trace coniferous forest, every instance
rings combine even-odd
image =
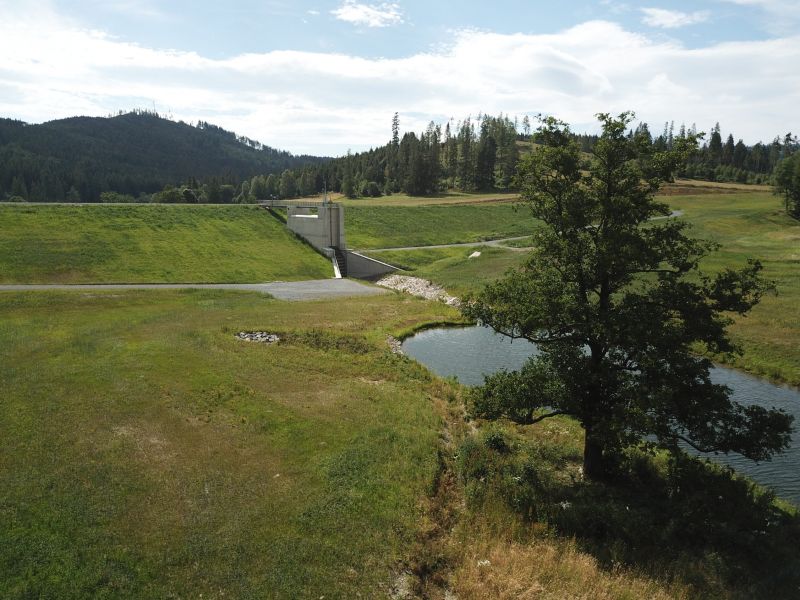
[[[325,159],[309,156],[296,156],[274,149],[202,121],[194,125],[173,121],[147,111],[134,111],[107,118],[76,117],[34,125],[8,119],[0,119],[0,198],[14,198],[37,202],[151,201],[151,194],[162,192],[163,201],[231,202],[242,180],[257,173],[279,173],[286,169],[320,162]],[[180,193],[170,187],[181,185]]]
[[[164,118],[153,112],[139,110],[104,118],[77,117],[36,125],[0,118],[0,199],[37,202],[108,202],[239,203],[271,198],[293,198],[318,194],[326,190],[340,193],[351,198],[380,196],[399,192],[414,196],[434,194],[450,190],[466,192],[512,191],[519,157],[537,143],[529,117],[520,120],[506,116],[479,115],[441,124],[431,122],[423,132],[402,132],[398,113],[391,119],[391,136],[387,145],[334,159],[292,155],[202,121],[193,125]],[[749,146],[716,124],[705,136],[701,148],[677,173],[679,177],[712,181],[761,184],[778,183],[778,174],[788,172],[786,165],[800,147],[797,137],[789,133]],[[697,133],[697,127],[669,123],[656,136],[646,123],[640,123],[627,134],[656,151],[671,149],[676,140]],[[598,137],[590,134],[573,134],[583,151],[591,154]]]
[[[262,174],[243,183],[240,196],[241,201],[274,197],[283,198],[316,194],[325,189],[341,193],[350,198],[377,196],[400,192],[410,195],[426,195],[451,189],[465,192],[486,191],[513,191],[517,164],[520,155],[537,142],[530,120],[526,115],[521,121],[504,116],[481,115],[455,123],[451,121],[442,126],[431,122],[425,131],[418,134],[411,132],[400,135],[399,117],[396,113],[392,120],[392,138],[386,146],[293,170],[288,169],[281,174]],[[789,133],[766,144],[760,142],[748,147],[740,138],[736,143],[731,132],[723,143],[721,127],[717,124],[703,137],[706,141],[677,173],[678,177],[710,181],[761,184],[773,183],[776,168],[800,148],[797,137]],[[674,122],[665,124],[662,132],[654,136],[647,123],[640,123],[627,134],[656,151],[670,150],[678,139],[698,133],[695,125],[676,128]],[[592,152],[599,136],[587,134],[572,134],[586,154]]]

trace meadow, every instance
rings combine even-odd
[[[245,292],[132,292],[118,293],[0,293],[0,439],[0,598],[168,597],[368,597],[391,586],[394,571],[408,561],[423,498],[436,476],[439,421],[430,401],[438,390],[427,371],[412,361],[390,354],[385,335],[423,322],[458,318],[450,307],[397,296],[330,302],[285,303]],[[234,334],[242,329],[277,332],[284,340],[270,346],[236,340]]]
[[[415,362],[389,352],[385,336],[406,334],[425,324],[459,320],[453,308],[400,295],[286,304],[257,294],[205,291],[131,291],[119,293],[0,293],[0,387],[0,433],[5,447],[0,459],[0,597],[172,597],[371,598],[407,593],[442,599],[448,590],[465,599],[535,597],[620,598],[781,597],[796,585],[798,520],[793,510],[725,472],[693,463],[676,474],[662,461],[634,460],[626,484],[588,484],[579,478],[581,431],[574,421],[560,418],[530,429],[468,420],[469,393],[453,382],[436,378]],[[277,332],[282,342],[267,346],[234,339],[242,329]],[[726,511],[715,510],[717,495],[725,497]]]
[[[0,205],[0,283],[240,283],[327,278],[332,274],[331,263],[296,237],[267,212],[254,206],[86,205]]]

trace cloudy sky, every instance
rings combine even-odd
[[[348,0],[113,0],[0,0],[0,116],[38,122],[77,115],[104,115],[134,108],[152,108],[188,122],[206,120],[275,147],[298,153],[335,155],[383,144],[389,139],[392,113],[400,112],[402,130],[421,130],[430,119],[440,122],[481,113],[517,115],[553,114],[571,123],[576,131],[595,131],[594,113],[634,110],[657,131],[669,119],[708,131],[718,120],[724,131],[751,143],[791,131],[800,134],[800,0],[658,0],[490,1],[397,0],[392,2]]]

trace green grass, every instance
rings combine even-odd
[[[434,281],[452,293],[460,296],[478,291],[485,285],[501,276],[510,269],[521,266],[526,259],[527,253],[499,247],[480,246],[476,247],[461,247],[366,253],[371,256],[402,268],[410,275]],[[469,258],[476,251],[481,253],[479,257]]]
[[[512,202],[518,199],[518,194],[506,192],[492,192],[488,193],[468,192],[462,192],[453,190],[426,196],[411,196],[400,193],[374,198],[363,198],[349,199],[342,196],[333,199],[337,202],[341,202],[347,206],[359,207],[368,206],[417,206],[483,203]]]
[[[329,302],[284,303],[250,293],[194,292],[57,293],[0,294],[0,440],[0,594],[3,598],[192,597],[366,598],[388,588],[395,568],[407,559],[420,516],[420,504],[437,470],[436,450],[439,424],[429,398],[436,393],[429,374],[414,362],[388,353],[385,335],[427,320],[446,320],[456,315],[450,307],[397,296]],[[236,341],[235,331],[264,330],[287,335],[287,342],[271,346]]]
[[[668,200],[674,209],[684,209],[684,217],[692,226],[691,235],[714,240],[722,245],[720,250],[704,260],[701,266],[703,270],[712,273],[726,267],[737,268],[745,265],[748,258],[758,258],[764,265],[764,276],[776,283],[777,293],[766,295],[747,317],[737,319],[730,329],[732,336],[743,347],[744,355],[718,359],[756,374],[800,386],[800,304],[800,223],[785,215],[779,198],[764,192],[728,194],[706,194],[694,196],[676,196]],[[412,275],[432,280],[457,295],[475,292],[491,281],[524,262],[526,254],[502,248],[481,247],[428,249],[373,253],[375,257],[405,269]],[[405,229],[408,216],[398,211],[395,229]],[[465,207],[441,208],[454,211],[452,222],[461,223],[459,214]],[[479,258],[467,258],[477,249],[483,253]],[[522,235],[529,231],[533,221],[529,219],[528,228],[514,235]],[[390,232],[394,225],[388,222],[384,228]],[[519,241],[524,247],[530,243],[527,238]],[[438,239],[445,239],[450,232],[439,234]]]
[[[775,282],[777,293],[766,295],[747,317],[737,318],[730,330],[734,338],[744,349],[744,356],[725,359],[727,362],[756,374],[800,385],[800,278],[800,222],[790,218],[783,212],[780,199],[768,193],[709,195],[674,198],[672,205],[685,211],[685,217],[693,226],[692,234],[721,243],[721,249],[704,260],[701,267],[710,273],[726,267],[743,266],[748,258],[760,259],[764,266],[764,276]]]
[[[515,210],[513,203],[479,203],[449,206],[349,206],[345,209],[346,231],[348,246],[358,249],[401,247],[471,242],[523,235],[529,233],[536,222],[525,209]]]
[[[178,206],[158,205],[106,206],[98,205],[76,206],[4,206],[0,207],[0,283],[256,282],[324,278],[331,277],[330,263],[298,239],[279,222],[257,207],[233,206]]]

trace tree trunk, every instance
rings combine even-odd
[[[603,479],[606,473],[603,452],[603,447],[601,443],[595,436],[590,429],[586,429],[585,438],[583,469],[584,477],[590,480],[599,480]]]

